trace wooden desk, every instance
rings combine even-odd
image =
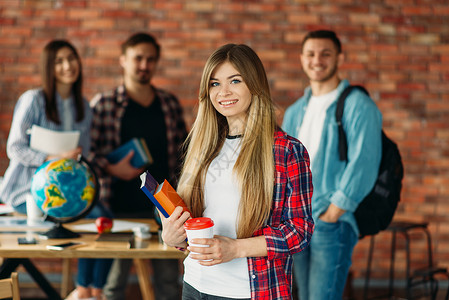
[[[83,233],[80,238],[72,239],[54,239],[42,240],[38,238],[37,232],[42,232],[42,229],[27,229],[27,231],[36,231],[31,234],[37,238],[40,242],[35,245],[18,245],[17,240],[18,237],[25,237],[26,233],[22,232],[23,228],[12,230],[18,233],[12,233],[10,228],[0,228],[0,257],[13,259],[34,258],[122,258],[133,259],[135,264],[143,299],[154,299],[153,288],[149,279],[149,267],[147,259],[161,259],[165,258],[176,259],[181,259],[185,257],[185,253],[162,244],[158,240],[157,234],[153,234],[153,237],[149,240],[143,240],[135,239],[136,243],[136,248],[131,249],[115,248],[95,248],[96,233]],[[85,245],[77,248],[58,251],[45,249],[47,245],[62,243],[71,240],[85,243]],[[151,231],[157,231],[157,225],[152,220],[132,219],[132,221],[150,224]],[[63,268],[68,275],[70,272],[70,264],[66,263]],[[72,224],[77,224],[89,222],[93,222],[93,220],[83,220]],[[67,224],[67,228],[73,227]]]

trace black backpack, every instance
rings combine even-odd
[[[377,179],[372,190],[361,202],[354,213],[360,233],[360,238],[364,236],[376,234],[380,231],[386,229],[390,223],[400,200],[400,194],[402,185],[403,171],[403,166],[400,154],[397,145],[385,135],[382,129],[382,156]],[[339,133],[339,150],[340,160],[347,161],[347,142],[345,133],[342,124],[342,118],[345,99],[353,89],[358,89],[369,95],[368,91],[363,86],[348,86],[341,94],[337,100],[336,117]]]

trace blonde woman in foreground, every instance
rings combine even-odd
[[[273,105],[264,68],[257,54],[247,45],[227,44],[216,50],[208,59],[201,79],[198,114],[188,138],[188,147],[177,193],[183,198],[193,215],[183,211],[179,206],[168,219],[163,218],[163,239],[167,245],[188,249],[199,254],[191,254],[184,261],[185,271],[184,276],[183,299],[290,299],[292,282],[292,255],[303,250],[308,246],[314,227],[311,215],[312,180],[309,165],[309,158],[305,148],[299,141],[287,135],[276,126]],[[183,223],[191,217],[210,217],[214,222],[214,239],[195,239],[189,242],[210,246],[205,248],[188,246]]]

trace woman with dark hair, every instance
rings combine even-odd
[[[62,40],[55,40],[48,43],[43,50],[41,58],[42,87],[26,91],[19,99],[15,107],[6,150],[10,163],[5,173],[0,190],[0,199],[4,202],[10,204],[17,212],[26,214],[26,196],[30,193],[31,179],[37,168],[48,160],[56,158],[76,158],[80,154],[87,156],[90,146],[89,132],[92,118],[92,114],[88,103],[82,96],[82,68],[80,58],[76,50],[69,42]],[[57,131],[80,131],[80,139],[78,147],[70,151],[53,156],[30,148],[30,137],[27,131],[34,125]]]
[[[41,61],[42,87],[26,91],[19,99],[15,108],[10,132],[7,143],[7,153],[10,163],[5,173],[0,190],[0,199],[6,203],[11,204],[15,211],[26,215],[26,198],[30,193],[31,179],[37,168],[48,160],[60,158],[71,158],[76,159],[81,154],[86,157],[90,149],[90,130],[92,119],[92,113],[88,103],[82,96],[82,67],[80,57],[72,44],[64,40],[53,40],[46,45],[42,52]],[[30,148],[30,137],[27,132],[34,125],[56,131],[80,131],[80,138],[78,147],[67,152],[56,155],[50,155]],[[110,268],[111,260],[99,259],[92,260],[80,259],[78,266],[77,290],[72,299],[78,299],[78,295],[83,298],[94,299],[93,295],[100,295]],[[111,215],[101,205],[97,205],[89,214],[89,218]]]
[[[192,251],[184,262],[183,299],[292,299],[292,255],[303,250],[308,246],[314,227],[311,215],[312,180],[307,151],[299,141],[285,134],[275,123],[274,108],[265,71],[261,61],[255,52],[246,45],[227,44],[217,49],[209,58],[204,68],[200,85],[198,113],[187,141],[187,151],[177,191],[192,212],[192,216],[178,207],[169,218],[162,218],[163,229],[162,237],[166,244]],[[207,247],[187,245],[183,223],[190,217],[210,217],[214,222],[214,237],[210,239],[195,239],[189,242]]]

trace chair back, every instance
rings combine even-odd
[[[20,300],[19,288],[18,281],[18,276],[17,272],[12,272],[10,278],[0,280],[0,299],[12,298],[14,300]]]

